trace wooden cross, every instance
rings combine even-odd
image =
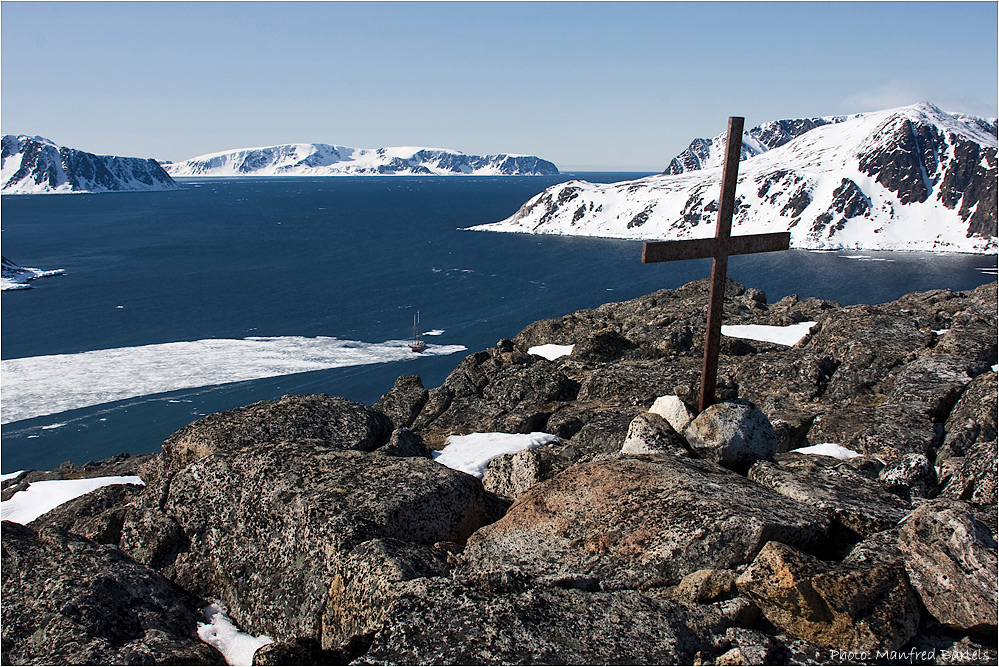
[[[735,201],[735,194],[742,143],[744,117],[729,117],[726,152],[715,238],[662,242],[646,242],[643,246],[642,263],[648,263],[713,257],[702,376],[699,397],[699,411],[703,411],[714,402],[719,353],[728,256],[784,250],[789,249],[790,233],[784,232],[731,237],[731,227]]]

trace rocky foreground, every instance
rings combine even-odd
[[[3,663],[220,664],[223,657],[197,638],[197,624],[207,600],[219,600],[242,630],[276,639],[256,652],[254,664],[995,664],[997,627],[997,286],[911,294],[889,304],[844,307],[830,301],[789,297],[768,305],[764,293],[729,283],[726,324],[818,323],[795,347],[724,338],[718,392],[723,401],[697,416],[690,413],[699,380],[707,285],[702,282],[531,324],[513,339],[467,357],[440,387],[427,391],[417,376],[401,377],[373,408],[329,396],[290,396],[204,417],[169,436],[158,456],[127,457],[45,473],[31,472],[4,483],[4,499],[37,478],[139,473],[147,486],[108,486],[47,513],[27,526],[3,522]],[[448,435],[492,431],[553,433],[562,441],[492,460],[481,481],[430,460]],[[575,344],[572,354],[552,361],[526,353],[537,344]],[[846,459],[797,451],[823,442],[862,454]]]

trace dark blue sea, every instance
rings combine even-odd
[[[51,468],[66,460],[81,463],[125,452],[155,452],[170,433],[202,415],[290,393],[328,393],[371,404],[390,388],[397,375],[419,374],[428,388],[439,385],[466,354],[489,347],[533,321],[682,284],[709,275],[708,259],[643,266],[640,242],[468,232],[460,228],[507,218],[532,196],[553,183],[579,177],[608,183],[645,174],[589,173],[542,177],[387,177],[189,180],[176,192],[2,197],[3,255],[20,264],[45,269],[64,268],[67,275],[36,280],[31,290],[2,293],[2,472]],[[825,297],[845,304],[886,302],[911,291],[938,288],[967,289],[995,279],[995,257],[906,253],[792,251],[730,259],[729,276],[765,291],[772,302],[789,294]],[[169,390],[171,359],[192,365],[201,377],[223,383]],[[226,375],[248,365],[250,357],[284,375],[225,383]],[[431,354],[409,355],[404,347],[418,309]],[[140,395],[122,398],[104,387],[110,381]],[[294,372],[323,362],[338,367]]]

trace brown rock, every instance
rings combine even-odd
[[[830,521],[823,513],[757,485],[707,460],[658,458],[653,459],[629,458],[575,465],[555,477],[522,493],[503,519],[474,533],[461,559],[471,572],[516,571],[532,577],[598,580],[603,587],[645,588],[675,584],[689,573],[706,568],[729,569],[750,561],[765,542],[775,539],[811,547],[823,541]]]
[[[818,645],[841,650],[893,650],[903,647],[914,635],[919,623],[920,612],[918,602],[908,583],[903,569],[896,565],[848,566],[822,561],[784,544],[772,542],[765,546],[753,563],[737,580],[738,589],[757,603],[769,621],[795,636]]]

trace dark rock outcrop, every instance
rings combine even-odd
[[[967,507],[960,502],[936,501],[919,506],[902,524],[899,534],[899,547],[904,555],[906,569],[913,584],[928,611],[940,622],[958,630],[995,632],[999,619],[999,582],[996,577],[999,570],[995,531],[979,521]],[[994,506],[990,512],[995,515]]]
[[[97,544],[57,528],[39,530],[4,521],[2,529],[3,608],[2,657],[3,664],[226,664],[221,654],[200,641],[197,635],[197,622],[204,619],[202,602],[154,571],[131,560],[115,548]]]
[[[349,449],[371,451],[387,442],[392,431],[392,422],[383,414],[366,406],[341,398],[322,395],[288,396],[275,401],[263,401],[225,412],[210,414],[178,430],[164,442],[160,456],[140,471],[148,485],[155,480],[164,481],[173,473],[218,451],[283,442],[311,443],[321,450]]]
[[[375,626],[398,581],[447,572],[447,549],[439,544],[462,544],[484,520],[483,490],[478,480],[420,457],[405,458],[347,450],[332,450],[312,444],[284,443],[219,450],[174,474],[162,506],[162,516],[178,525],[182,545],[172,562],[161,566],[183,588],[221,601],[242,629],[280,639],[314,638],[327,650]],[[135,531],[138,544],[146,543],[139,531]],[[155,529],[150,537],[154,545],[158,539]]]

